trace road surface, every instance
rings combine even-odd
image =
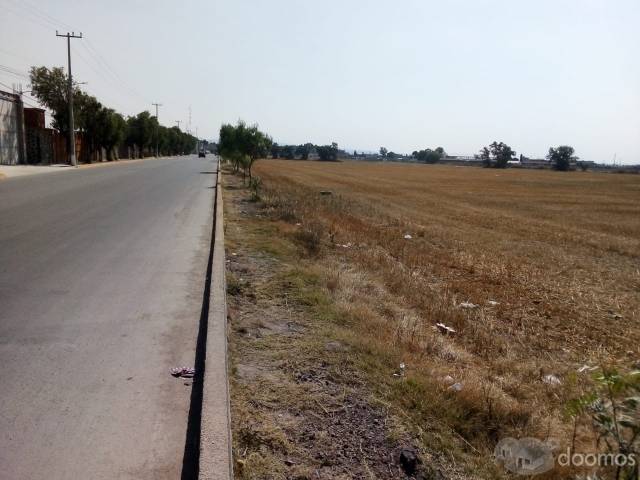
[[[157,159],[85,168],[43,175],[0,180],[0,479],[176,479],[181,475],[191,388],[168,374],[172,366],[193,365],[212,226],[215,168],[213,156],[202,159],[193,156],[167,159]]]

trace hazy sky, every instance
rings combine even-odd
[[[551,145],[571,144],[582,159],[611,162],[615,153],[623,163],[640,163],[640,0],[539,0],[531,1],[509,0],[386,0],[216,0],[182,1],[0,0],[0,64],[26,74],[30,65],[66,66],[66,41],[55,37],[55,29],[82,31],[86,39],[73,41],[73,70],[77,80],[89,82],[85,89],[125,115],[153,109],[150,102],[161,102],[160,122],[171,127],[179,119],[184,130],[191,104],[193,131],[197,126],[201,137],[216,139],[220,123],[241,119],[258,123],[280,143],[339,143],[342,147],[376,150],[381,146],[400,153],[441,145],[451,154],[472,154],[493,140],[504,141],[526,156],[543,156]],[[9,84],[26,80],[0,70],[0,83]]]

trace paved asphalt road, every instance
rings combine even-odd
[[[191,387],[169,375],[170,367],[193,364],[211,232],[216,164],[212,156],[202,159],[195,156],[130,162],[27,177],[0,180],[0,479],[179,479],[183,457]]]

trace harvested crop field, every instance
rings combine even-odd
[[[567,404],[592,389],[591,370],[614,365],[624,371],[640,365],[640,176],[633,175],[351,162],[346,163],[261,160],[253,168],[262,181],[259,216],[274,225],[269,239],[284,238],[299,246],[297,263],[314,269],[319,294],[328,301],[312,318],[321,324],[327,338],[347,347],[351,366],[360,374],[374,402],[381,402],[418,444],[422,461],[439,465],[438,469],[473,478],[496,478],[504,471],[495,469],[490,456],[497,441],[507,436],[531,436],[592,451],[594,435],[587,417],[567,418]]]

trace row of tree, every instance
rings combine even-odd
[[[145,152],[154,152],[157,145],[160,154],[173,155],[189,153],[194,150],[197,144],[197,138],[182,131],[177,127],[167,128],[159,124],[156,117],[145,111],[126,119],[114,110],[103,105],[94,97],[84,92],[76,85],[73,89],[74,115],[74,129],[81,132],[88,154],[86,160],[91,161],[95,153],[105,149],[108,161],[116,158],[118,148],[124,145],[137,148],[141,157]],[[62,68],[32,67],[30,73],[32,95],[52,112],[52,127],[65,135],[69,133],[68,78]]]
[[[509,146],[502,142],[495,141],[489,145],[482,148],[480,152],[476,157],[482,160],[484,167],[502,168],[506,168],[510,162],[515,160],[516,156],[516,152]],[[569,170],[578,159],[574,154],[574,150],[572,146],[562,145],[555,148],[550,148],[546,158],[556,170],[565,171]],[[429,148],[422,150],[412,152],[412,156],[420,162],[433,164],[438,162],[447,155],[442,147],[438,147],[434,149]],[[385,147],[381,147],[379,152],[381,156],[392,159],[398,156],[393,152],[388,151]]]
[[[315,150],[315,146],[311,143],[307,143],[299,145],[280,145],[274,142],[271,147],[270,152],[273,159],[281,158],[288,159],[295,159],[296,157],[304,160],[308,159],[310,154]]]
[[[446,153],[442,147],[438,147],[435,149],[428,148],[423,150],[415,151],[412,154],[418,161],[431,164],[436,163],[446,155]]]
[[[217,151],[225,160],[231,162],[236,172],[242,169],[244,175],[248,175],[251,183],[252,178],[252,166],[256,159],[266,157],[271,150],[273,143],[271,137],[264,132],[260,131],[257,124],[249,126],[243,121],[239,120],[236,125],[228,124],[223,124],[220,129]]]
[[[509,146],[502,142],[495,141],[488,146],[483,147],[479,155],[482,160],[485,167],[506,168],[510,162],[514,160],[516,156],[516,152]],[[566,145],[561,145],[556,148],[552,147],[549,150],[546,158],[551,164],[554,169],[561,171],[569,171],[573,163],[576,163],[579,157],[574,156],[575,151],[573,147]]]
[[[278,145],[277,143],[273,143],[270,150],[270,153],[273,159],[281,158],[288,159],[294,159],[298,158],[303,160],[307,160],[311,154],[317,154],[318,158],[323,161],[336,161],[340,155],[344,156],[348,155],[342,150],[340,150],[337,143],[334,142],[329,145],[315,145],[311,143],[307,143],[298,145]]]

